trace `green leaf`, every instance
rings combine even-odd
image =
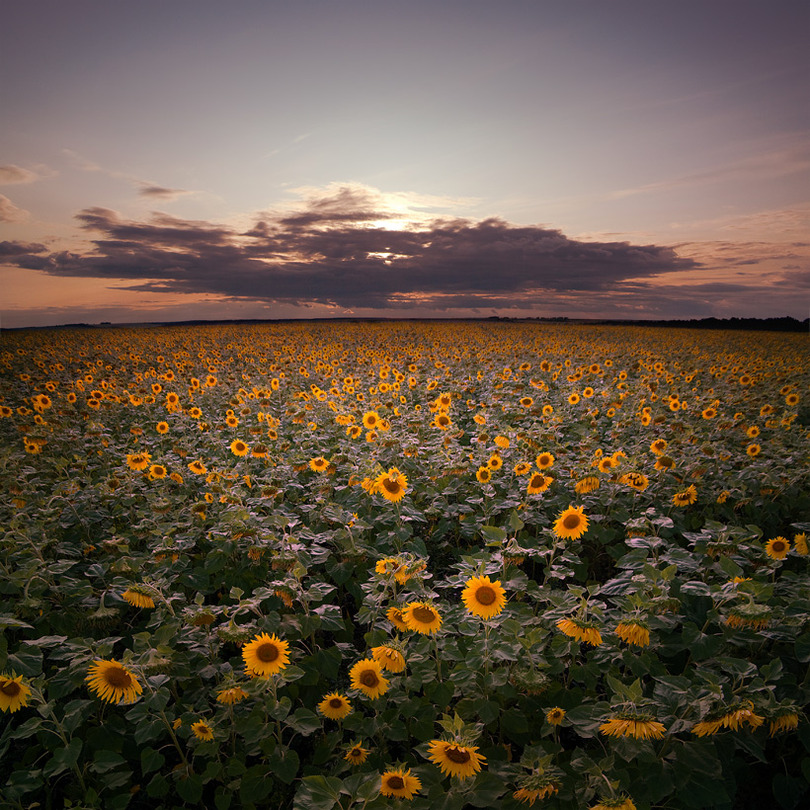
[[[507,532],[502,528],[490,525],[485,525],[480,527],[480,530],[485,540],[489,542],[500,543],[504,541],[507,536]]]
[[[140,758],[142,771],[144,775],[160,769],[165,763],[165,757],[161,753],[150,747],[142,749]]]
[[[202,777],[195,773],[181,775],[177,780],[175,785],[177,792],[184,801],[197,804],[202,797],[203,789],[203,784]]]
[[[298,772],[300,762],[298,754],[295,751],[284,746],[278,746],[273,753],[268,759],[268,764],[275,775],[286,784],[290,784],[295,778]]]
[[[345,792],[343,782],[335,777],[327,777],[318,775],[304,777],[294,799],[293,810],[331,810],[340,799],[341,792]],[[374,781],[378,781],[377,776]]]
[[[74,738],[69,742],[67,746],[57,749],[42,769],[43,776],[47,779],[51,778],[74,766],[78,760],[82,747],[82,741],[78,738]]]
[[[274,786],[273,774],[263,765],[255,765],[248,770],[242,777],[239,790],[239,795],[240,799],[243,804],[253,804],[264,801],[272,791]]]
[[[322,719],[312,711],[306,708],[302,707],[295,711],[293,715],[287,717],[285,724],[304,736],[308,736],[314,732],[322,728]]]
[[[96,773],[105,773],[121,765],[127,764],[125,758],[115,752],[103,750],[96,752],[90,770]]]

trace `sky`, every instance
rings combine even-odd
[[[537,0],[281,1],[271,0],[29,0],[5,4],[0,69],[0,328],[103,322],[123,323],[204,319],[352,317],[542,317],[659,319],[810,316],[810,5],[804,0]]]

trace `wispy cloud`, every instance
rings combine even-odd
[[[9,198],[4,195],[0,194],[0,222],[15,223],[25,222],[29,216],[29,212],[13,204]]]
[[[33,183],[41,177],[39,173],[11,164],[0,165],[0,185],[20,184]]]
[[[136,180],[137,185],[140,187],[138,192],[139,196],[151,199],[164,201],[168,202],[173,201],[181,197],[190,195],[196,192],[181,189],[169,188]]]

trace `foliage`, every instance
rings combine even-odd
[[[0,707],[0,783],[6,807],[161,808],[382,808],[406,803],[415,810],[594,806],[701,808],[800,805],[810,780],[808,562],[810,479],[808,428],[796,417],[808,392],[807,336],[507,323],[297,323],[3,333],[0,345]],[[111,695],[135,697],[132,703],[105,702],[87,678],[92,665]]]

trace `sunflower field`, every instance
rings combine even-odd
[[[810,781],[810,554],[810,370],[807,335],[519,322],[350,322],[346,321],[0,332],[0,808],[291,808],[295,810],[524,808],[737,808],[806,806]]]

